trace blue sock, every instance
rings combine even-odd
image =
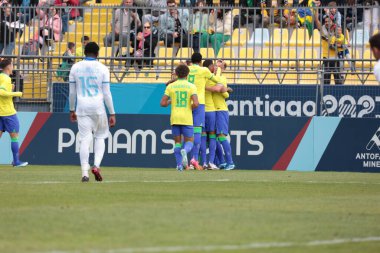
[[[216,143],[216,135],[214,134],[210,134],[209,137],[209,161],[212,163],[216,162],[215,161]]]
[[[223,152],[223,149],[221,144],[218,140],[216,143],[216,156],[219,163],[220,164],[226,163],[225,162],[224,156]]]
[[[178,166],[182,166],[182,162],[181,149],[181,144],[178,143],[176,144],[175,145],[174,153],[177,165]]]
[[[201,133],[194,133],[194,145],[192,151],[192,157],[196,160],[198,160],[199,156],[200,147],[201,143]]]
[[[18,138],[11,138],[11,148],[13,155],[13,164],[16,165],[19,163],[20,163],[19,158],[19,147]]]
[[[233,164],[231,148],[230,144],[226,138],[227,137],[219,137],[219,141],[220,140],[223,147],[226,158],[228,164]]]
[[[186,152],[186,153],[190,153],[194,145],[193,146],[193,142],[189,141],[185,143],[184,148]]]
[[[201,144],[200,149],[202,162],[203,164],[207,164],[207,136],[206,134],[202,134],[201,139]]]

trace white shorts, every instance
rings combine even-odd
[[[103,114],[99,115],[95,115],[79,116],[77,117],[78,123],[78,127],[81,140],[87,137],[92,136],[96,138],[102,139],[106,139],[108,137],[109,131],[108,119],[106,114]]]

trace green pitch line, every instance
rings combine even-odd
[[[129,252],[290,252],[380,252],[380,174],[340,173],[312,173],[255,171],[187,171],[180,173],[172,169],[102,168],[105,182],[98,183],[92,178],[89,184],[80,183],[81,175],[79,166],[34,166],[18,169],[5,166],[0,169],[0,252],[24,253]]]

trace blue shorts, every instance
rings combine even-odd
[[[196,127],[204,127],[205,125],[205,105],[201,104],[199,104],[199,106],[193,110],[193,126]]]
[[[186,138],[192,138],[194,134],[193,126],[177,125],[172,125],[172,135],[175,136],[179,136],[183,135]]]
[[[215,111],[213,112],[206,112],[205,115],[205,128],[204,128],[206,132],[212,132],[216,130],[216,113]]]
[[[216,111],[216,132],[218,135],[221,134],[228,135],[229,131],[229,115],[228,111]]]
[[[19,131],[19,122],[18,118],[16,114],[9,116],[0,116],[0,131],[3,132],[14,133],[18,133]]]

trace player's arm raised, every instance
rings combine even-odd
[[[74,67],[73,67],[70,72],[69,77],[69,99],[70,115],[70,119],[72,122],[76,122],[77,121],[77,117],[75,111],[75,107],[77,95],[76,86],[75,76],[75,72],[73,71]]]
[[[102,89],[104,98],[104,102],[110,114],[109,121],[109,125],[110,127],[114,127],[116,123],[115,109],[114,108],[112,96],[110,89],[110,74],[108,68],[105,68],[104,78],[102,84]]]

